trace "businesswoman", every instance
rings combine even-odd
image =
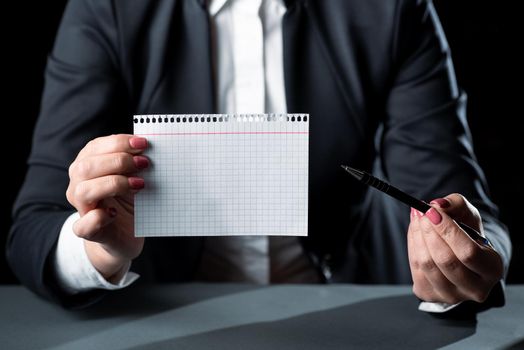
[[[487,192],[484,177],[474,157],[465,117],[465,97],[457,87],[447,45],[431,1],[408,0],[285,0],[168,0],[132,2],[121,0],[70,0],[46,69],[46,84],[26,179],[14,208],[14,221],[7,245],[8,260],[19,279],[37,293],[67,305],[89,304],[111,289],[123,288],[139,278],[144,282],[190,281],[196,279],[263,283],[284,282],[413,283],[414,294],[425,302],[439,302],[442,311],[464,301],[480,306],[501,305],[500,284],[509,261],[511,245]],[[145,239],[133,237],[133,195],[146,186],[139,172],[156,161],[143,155],[148,140],[130,135],[132,114],[233,113],[264,112],[310,112],[310,176],[309,233],[308,238],[165,238]],[[420,198],[432,200],[429,212],[409,211],[349,180],[339,167],[343,163],[380,174],[399,187]],[[478,245],[452,219],[459,220],[477,229],[491,241],[492,247]]]

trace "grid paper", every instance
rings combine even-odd
[[[135,196],[135,233],[136,237],[159,236],[201,236],[258,235],[307,236],[308,213],[309,118],[308,114],[272,114],[238,115],[134,115],[134,134],[148,138],[149,146],[145,154],[151,161],[151,166],[140,174],[145,178],[146,187]]]

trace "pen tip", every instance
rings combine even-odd
[[[363,178],[364,174],[365,173],[357,169],[355,169],[345,165],[341,165],[342,168],[347,172],[357,179],[360,180]]]

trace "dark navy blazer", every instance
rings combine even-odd
[[[288,111],[310,113],[310,173],[309,236],[300,242],[324,279],[329,282],[380,283],[411,283],[406,244],[409,209],[353,181],[339,166],[345,164],[376,173],[413,195],[428,200],[456,192],[464,194],[482,213],[486,233],[508,264],[510,252],[508,234],[496,218],[496,208],[488,198],[484,177],[474,157],[465,117],[465,99],[456,86],[449,50],[431,3],[420,0],[287,0],[283,24],[285,87]],[[84,297],[68,298],[56,284],[50,261],[63,221],[75,210],[67,203],[68,167],[82,147],[93,138],[114,133],[131,133],[133,114],[210,113],[216,111],[215,89],[210,26],[205,0],[71,0],[68,5],[52,52],[48,61],[41,113],[36,127],[27,176],[14,208],[14,220],[7,247],[8,261],[21,282],[41,295],[66,303],[81,302]],[[143,254],[133,264],[133,270],[141,273],[143,282],[191,281],[199,261],[204,238],[154,238],[146,241]]]

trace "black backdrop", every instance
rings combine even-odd
[[[523,160],[524,146],[519,138],[524,136],[522,105],[523,99],[521,85],[524,81],[524,56],[517,52],[523,41],[522,30],[517,21],[519,1],[509,0],[487,1],[481,0],[435,0],[436,5],[451,47],[460,85],[469,95],[468,117],[472,130],[477,156],[487,175],[493,198],[500,208],[502,220],[509,226],[514,245],[513,259],[509,274],[508,283],[524,283],[524,272],[517,267],[524,265],[524,239],[517,221],[522,211],[519,207],[524,201],[524,184],[518,181],[517,163]],[[1,82],[5,91],[2,95],[1,128],[3,135],[13,135],[16,141],[11,142],[0,136],[1,148],[0,165],[3,172],[2,195],[0,215],[0,248],[4,247],[10,224],[10,208],[23,179],[25,171],[25,163],[31,144],[31,134],[38,112],[46,57],[52,45],[55,33],[66,1],[61,0],[47,1],[24,1],[4,2],[8,8],[2,10],[2,46]],[[0,283],[17,283],[5,261],[4,254],[0,254]]]

